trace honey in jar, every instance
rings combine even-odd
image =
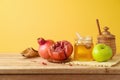
[[[90,36],[83,38],[84,37],[78,38],[80,39],[75,40],[74,51],[74,60],[81,61],[92,61],[93,60],[92,55],[93,46],[94,46],[92,41],[92,37],[88,37]]]

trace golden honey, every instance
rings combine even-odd
[[[93,45],[94,47],[92,40],[92,38],[90,37],[86,37],[86,38],[79,40],[75,41],[74,50],[74,60],[81,61],[92,61],[93,60],[92,55]]]

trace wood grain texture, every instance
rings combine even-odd
[[[1,77],[0,75],[0,80],[120,80],[120,75],[2,75]]]
[[[97,80],[118,80],[120,77],[120,64],[115,65],[117,66],[109,67],[95,67],[87,66],[73,65],[73,66],[66,64],[63,63],[59,64],[55,63],[51,63],[39,57],[36,58],[26,59],[19,54],[20,53],[16,54],[0,54],[0,80],[28,80],[26,79],[33,80],[51,80],[83,80],[93,80],[97,78]],[[47,64],[46,65],[44,64],[43,63],[43,62]]]

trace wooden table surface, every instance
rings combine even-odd
[[[51,63],[39,57],[35,58],[27,59],[21,56],[20,53],[1,53],[0,56],[0,80],[27,80],[27,79],[31,80],[35,79],[33,80],[89,80],[87,79],[92,80],[119,80],[120,78],[120,64],[115,65],[117,66],[111,67],[96,67],[84,66],[72,65],[72,66],[67,64],[61,63],[63,64]]]

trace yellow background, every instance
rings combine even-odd
[[[111,33],[115,34],[116,36],[117,50],[117,52],[120,52],[120,48],[119,50],[120,44],[120,0],[0,0],[0,52],[20,52],[25,49],[29,47],[32,47],[36,49],[38,48],[37,39],[38,37],[42,37],[46,39],[52,39],[56,41],[59,40],[67,40],[71,42],[72,43],[74,43],[75,33],[75,32],[79,32],[82,36],[90,35],[93,36],[94,42],[95,44],[98,33],[98,32],[96,24],[96,18],[100,19],[100,23],[102,28],[105,26],[109,26],[110,28]]]

